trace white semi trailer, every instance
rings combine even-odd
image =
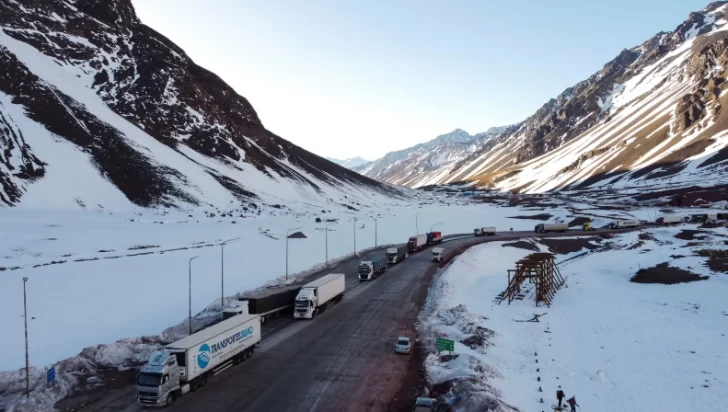
[[[639,220],[618,220],[620,221],[615,221],[610,223],[609,226],[610,230],[611,229],[630,228],[639,227],[641,223]]]
[[[261,340],[261,325],[259,316],[245,312],[204,329],[166,346],[160,351],[153,353],[148,362],[141,368],[137,377],[137,401],[144,406],[165,406],[171,404],[180,396],[205,385],[208,378],[234,364],[238,364],[252,355],[256,346]]]
[[[294,319],[310,319],[330,305],[339,301],[343,298],[345,287],[345,274],[329,274],[303,286],[296,297],[295,304]]]

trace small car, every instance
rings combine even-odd
[[[395,345],[395,353],[400,353],[409,354],[411,351],[412,344],[410,339],[408,338],[410,337],[398,337],[398,338]]]

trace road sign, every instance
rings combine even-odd
[[[439,351],[448,351],[453,352],[454,350],[454,342],[455,341],[447,339],[439,338],[436,341],[436,349]]]
[[[55,379],[55,365],[48,369],[47,372],[47,384],[50,385]]]

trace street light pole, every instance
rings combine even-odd
[[[224,247],[226,243],[224,242],[222,243],[221,244],[221,310],[223,309],[224,303]]]
[[[26,377],[26,398],[29,398],[29,363],[28,335],[27,318],[27,308],[26,289],[27,277],[23,277],[22,280],[23,280],[24,308],[25,337],[25,345]]]
[[[357,251],[356,244],[356,226],[357,218],[354,218],[353,225],[353,233],[354,249],[354,253],[356,256]]]
[[[328,266],[328,230],[329,232],[328,226],[333,223],[330,222],[325,225],[325,232],[326,230],[325,239],[325,250],[326,262],[326,266]]]
[[[286,233],[286,270],[285,274],[286,278],[286,282],[288,279],[288,243],[289,235],[291,231],[301,229],[299,226],[298,228],[288,229]]]
[[[378,231],[378,220],[377,218],[373,218],[373,219],[375,222],[375,249],[378,245],[377,237]]]
[[[189,296],[188,315],[188,319],[189,335],[193,334],[192,333],[192,318],[191,313],[192,313],[191,309],[192,297],[192,273],[191,269],[193,260],[200,256],[194,256],[189,259],[188,269],[189,287]]]
[[[418,221],[418,217],[421,212],[417,212],[416,215],[416,225],[417,235],[419,235]]]
[[[229,242],[241,239],[241,237],[237,237],[239,238],[229,239],[224,241],[220,244],[221,246],[221,310],[224,306],[224,246]]]

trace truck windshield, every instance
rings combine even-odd
[[[145,386],[156,387],[160,385],[161,379],[161,374],[153,373],[139,373],[137,380],[137,384],[140,386]]]
[[[296,308],[305,309],[307,309],[309,306],[310,301],[306,300],[304,301],[296,301],[295,304]]]

